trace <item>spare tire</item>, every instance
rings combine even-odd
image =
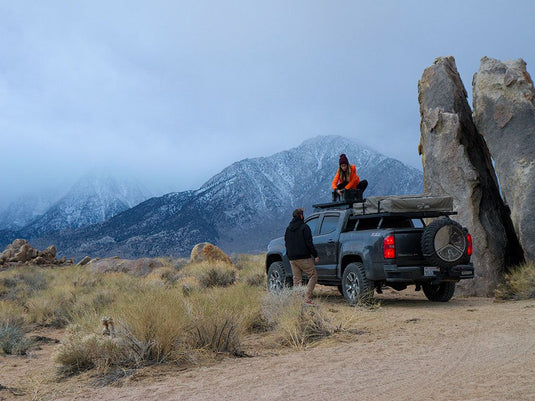
[[[421,245],[423,256],[428,260],[431,265],[447,268],[459,264],[463,259],[465,255],[467,247],[467,240],[464,232],[462,226],[458,223],[448,218],[440,218],[430,223],[424,230],[421,240]]]

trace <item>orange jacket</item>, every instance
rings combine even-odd
[[[345,189],[356,189],[359,182],[360,182],[360,178],[357,174],[355,165],[350,165],[350,175],[348,184],[345,187]],[[332,182],[332,189],[336,191],[338,184],[342,183],[341,182],[339,175],[339,170],[338,168],[335,176]]]

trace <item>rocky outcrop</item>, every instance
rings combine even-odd
[[[526,64],[522,59],[505,62],[483,56],[478,73],[473,78],[474,121],[479,133],[484,137],[493,159],[504,199],[511,211],[511,219],[527,260],[535,261],[535,213],[531,210],[535,202],[535,92],[533,82],[526,69]]]
[[[419,152],[422,156],[425,192],[434,195],[448,195],[454,197],[454,208],[458,215],[452,217],[470,230],[474,240],[474,252],[472,260],[475,266],[476,278],[467,283],[463,283],[464,292],[474,295],[491,296],[505,267],[518,261],[522,253],[506,207],[500,195],[489,152],[483,139],[478,133],[472,119],[472,114],[466,98],[466,91],[459,75],[453,57],[437,58],[434,65],[425,70],[418,85],[421,120],[420,130],[421,134]]]
[[[66,261],[65,257],[56,260],[56,253],[57,251],[55,246],[50,246],[43,251],[38,250],[29,245],[27,241],[23,239],[16,239],[9,245],[6,248],[0,255],[0,267],[5,267],[15,265],[44,265],[72,263],[72,260]]]
[[[218,247],[208,242],[198,243],[200,244],[195,245],[191,252],[190,259],[192,263],[204,261],[211,262],[223,262],[231,265],[233,264],[230,258]]]

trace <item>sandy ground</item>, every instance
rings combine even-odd
[[[52,351],[56,345],[47,343],[28,357],[0,357],[0,400],[233,400],[372,400],[376,401],[409,400],[535,400],[535,300],[497,303],[487,298],[453,298],[449,303],[429,303],[422,295],[406,292],[378,295],[382,301],[380,309],[368,310],[348,307],[339,296],[327,295],[318,300],[319,308],[324,308],[334,315],[352,317],[350,331],[322,341],[304,350],[251,348],[248,353],[255,355],[250,358],[225,358],[208,366],[180,370],[176,367],[149,367],[111,385],[101,386],[88,375],[57,382],[53,377]],[[63,332],[48,332],[52,337],[61,338]]]

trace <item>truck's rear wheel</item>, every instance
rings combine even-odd
[[[423,284],[422,287],[423,291],[426,296],[430,301],[439,302],[445,302],[449,301],[452,297],[455,291],[455,282],[444,282],[437,285],[427,284]]]
[[[448,218],[442,218],[433,221],[426,227],[422,235],[421,244],[422,252],[431,265],[447,268],[457,265],[463,260],[467,246],[467,241],[462,226],[458,223]]]
[[[287,275],[283,263],[279,261],[271,263],[268,269],[267,276],[267,287],[270,292],[276,292],[281,291],[285,287],[291,287],[293,283],[292,277]]]
[[[349,304],[353,305],[357,304],[359,300],[366,298],[368,299],[373,298],[373,285],[366,277],[363,264],[359,262],[354,262],[347,265],[342,277],[342,293]]]

